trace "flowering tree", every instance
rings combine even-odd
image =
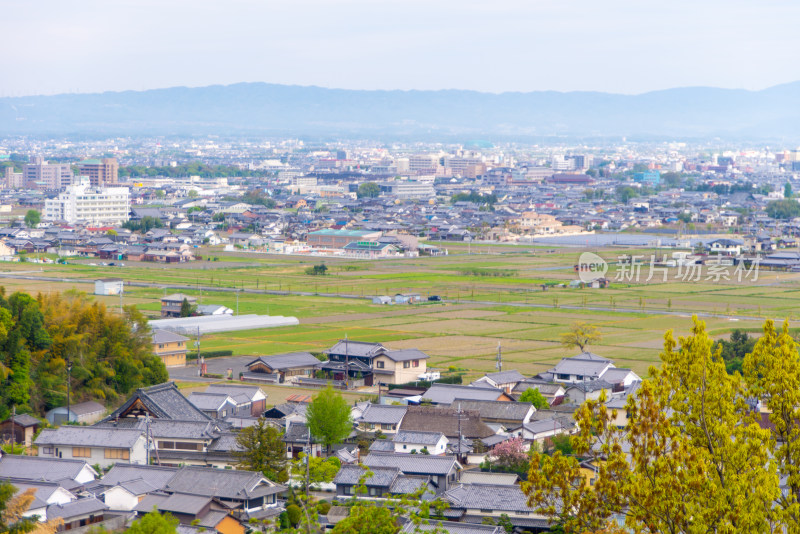
[[[494,460],[492,463],[497,466],[511,470],[516,470],[527,466],[529,459],[528,452],[525,450],[523,438],[517,437],[503,442],[495,446],[492,450],[491,456]]]

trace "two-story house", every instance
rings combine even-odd
[[[420,375],[426,372],[428,355],[416,349],[405,349],[391,350],[379,343],[352,341],[346,339],[340,341],[330,349],[324,352],[330,360],[321,364],[321,369],[330,373],[335,380],[363,378],[365,385],[370,386],[376,384],[402,384],[417,380]]]
[[[170,331],[159,329],[155,329],[152,333],[152,341],[153,351],[164,363],[167,368],[174,367],[184,367],[186,364],[186,357],[188,350],[186,344],[189,338]]]
[[[141,464],[146,463],[147,459],[146,437],[143,431],[132,429],[122,429],[91,427],[64,426],[56,429],[43,429],[34,443],[38,448],[38,455],[43,457],[85,460],[92,465],[99,465],[103,467],[108,467],[119,461]]]

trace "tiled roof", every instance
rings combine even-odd
[[[117,463],[98,481],[108,487],[129,482],[139,481],[143,481],[157,489],[164,488],[175,475],[179,468],[159,466]]]
[[[359,420],[368,423],[399,424],[407,412],[408,407],[405,405],[392,405],[370,404],[364,411]]]
[[[438,533],[443,532],[447,534],[505,534],[504,528],[500,526],[477,524],[448,521],[430,521],[429,524],[425,524],[415,525],[411,522],[407,523],[401,530],[401,534],[410,534],[420,532],[434,531]]]
[[[488,373],[484,376],[499,384],[503,384],[507,383],[518,382],[525,379],[525,376],[516,370],[509,370],[493,373]]]
[[[486,419],[503,420],[510,420],[522,422],[531,410],[533,405],[527,402],[514,402],[494,401],[472,400],[464,400],[458,399],[449,407],[453,408],[478,412],[482,418]]]
[[[126,412],[137,400],[141,402],[154,418],[187,421],[211,421],[210,417],[195,407],[179,391],[173,382],[169,382],[162,384],[138,389],[124,404],[105,419],[106,421],[115,419]]]
[[[0,478],[23,478],[28,480],[59,481],[67,479],[76,479],[85,467],[91,469],[85,461],[79,460],[55,459],[32,456],[25,456],[5,454],[0,459]]]
[[[63,426],[56,429],[43,429],[34,443],[39,446],[46,445],[104,447],[130,448],[144,435],[142,431],[95,427]]]
[[[440,432],[413,431],[405,430],[400,430],[395,435],[392,441],[396,443],[407,444],[418,444],[435,446],[441,439],[444,435]]]
[[[287,488],[269,481],[259,473],[239,470],[229,470],[211,469],[204,467],[184,467],[175,474],[165,489],[170,492],[178,492],[198,494],[236,500],[249,499],[280,493]]]
[[[492,484],[460,484],[444,492],[443,497],[455,507],[470,509],[491,509],[497,511],[513,512],[518,511],[532,512],[532,508],[527,506],[527,497],[518,485],[513,486]]]
[[[156,344],[160,344],[182,342],[188,341],[190,338],[183,336],[167,330],[160,329],[156,329],[152,331],[152,343]]]
[[[321,361],[308,352],[295,352],[271,356],[262,356],[247,364],[248,369],[252,365],[260,362],[265,364],[273,370],[280,370],[301,367],[315,367],[320,365]]]
[[[58,517],[63,518],[65,522],[69,522],[70,518],[77,518],[81,516],[100,513],[110,508],[101,501],[94,497],[85,497],[74,501],[63,504],[54,504],[47,507],[46,515],[49,520]]]
[[[389,487],[400,473],[400,470],[396,467],[388,467],[370,466],[370,470],[373,474],[364,480],[365,485],[372,486]],[[343,465],[340,469],[333,481],[334,484],[357,485],[361,483],[360,480],[366,471],[363,467],[356,465]]]
[[[228,394],[224,394],[193,392],[189,395],[188,400],[195,406],[201,410],[215,411],[220,409],[228,402],[235,404]]]
[[[515,485],[519,480],[519,476],[514,473],[504,473],[484,472],[473,469],[467,470],[461,472],[459,481],[464,484],[473,484],[478,483],[482,484],[505,485]]]
[[[427,406],[410,406],[400,426],[400,430],[423,431],[439,431],[449,438],[455,438],[459,436],[459,415],[456,409]],[[473,411],[462,411],[461,416],[461,435],[468,439],[477,439],[490,436],[496,433],[480,418],[480,413]]]
[[[407,474],[446,475],[458,465],[455,456],[443,456],[377,453],[371,452],[362,460],[363,464],[371,468],[378,467],[395,467]]]
[[[455,399],[486,400],[498,400],[503,395],[503,391],[490,386],[481,387],[434,383],[421,397],[427,399],[436,404],[452,404]]]

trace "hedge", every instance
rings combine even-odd
[[[202,351],[201,353],[204,359],[210,358],[223,357],[233,356],[233,350],[217,350],[215,351]],[[187,360],[197,360],[197,353],[187,353]]]

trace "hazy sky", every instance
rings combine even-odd
[[[211,85],[253,81],[358,89],[470,89],[483,91],[586,90],[634,93],[680,86],[707,86],[758,89],[799,79],[796,54],[800,51],[800,2],[793,0],[465,0],[457,1],[409,0],[3,0],[0,41],[0,96]]]

